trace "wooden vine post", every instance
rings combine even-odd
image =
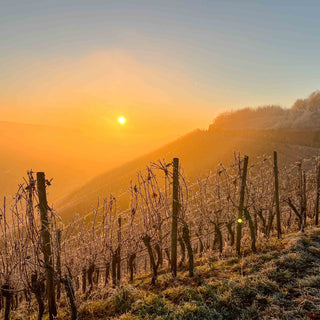
[[[48,216],[48,208],[46,192],[46,183],[45,176],[44,172],[37,172],[37,189],[38,193],[41,224],[42,252],[43,251],[45,267],[46,279],[46,291],[48,300],[49,314],[49,319],[53,320],[57,313],[55,295],[54,270],[52,260],[52,253],[50,239],[50,234]]]
[[[179,204],[179,159],[174,157],[173,162],[173,189],[172,194],[173,192],[172,214],[172,219],[171,242],[171,270],[173,277],[177,277],[177,253],[178,231],[178,226]]]
[[[85,293],[86,291],[86,283],[87,275],[87,271],[85,267],[83,267],[82,272],[82,292]]]
[[[236,251],[239,256],[240,256],[241,244],[242,221],[243,217],[244,206],[245,192],[247,175],[248,161],[248,156],[245,156],[244,159],[242,174],[241,188],[240,192],[240,196],[239,207],[237,225],[237,230],[236,247]]]
[[[278,166],[278,160],[277,153],[275,150],[273,154],[274,162],[274,178],[275,196],[276,213],[277,225],[277,235],[279,240],[281,237],[281,223],[280,210],[279,191],[279,180],[278,173],[279,175]]]

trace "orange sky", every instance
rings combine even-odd
[[[43,62],[32,61],[14,81],[12,77],[10,86],[0,96],[0,102],[2,106],[2,119],[12,121],[80,128],[92,135],[101,134],[105,137],[115,137],[134,141],[138,138],[142,140],[152,138],[164,141],[170,137],[174,138],[197,127],[205,127],[212,121],[214,114],[206,114],[200,113],[196,106],[202,107],[207,104],[200,100],[198,90],[191,78],[183,69],[175,68],[156,66],[146,62],[139,61],[124,51],[115,50],[94,52],[83,56],[77,59],[64,59]],[[118,115],[124,115],[127,119],[126,126],[119,126],[117,119]]]
[[[10,179],[13,186],[2,191],[10,194],[28,169],[46,172],[55,179],[55,185],[59,186],[57,191],[66,191],[61,187],[65,181],[71,187],[119,165],[152,151],[198,127],[206,128],[215,114],[202,111],[207,104],[200,100],[198,89],[188,74],[174,62],[157,66],[151,62],[141,61],[123,50],[94,51],[75,58],[55,58],[43,60],[31,59],[23,67],[17,65],[5,82],[0,83],[0,87],[5,88],[0,92],[1,121],[34,124],[40,124],[45,127],[15,126],[8,126],[3,123],[0,124],[1,137],[0,146],[13,159],[2,164],[4,172],[10,172],[10,177],[5,174],[1,179]],[[127,121],[123,126],[117,121],[119,116],[125,116]],[[72,129],[65,131],[58,128]],[[55,190],[54,194],[59,195]]]

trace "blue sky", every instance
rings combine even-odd
[[[45,76],[48,68],[51,72],[73,59],[81,59],[95,52],[121,50],[143,65],[159,68],[164,72],[187,77],[189,84],[184,86],[186,91],[191,91],[195,101],[199,101],[192,111],[207,115],[196,120],[202,125],[208,116],[212,118],[217,111],[268,104],[279,104],[289,108],[297,98],[303,98],[319,88],[320,70],[320,2],[316,1],[145,1],[14,1],[0,1],[0,108],[6,109],[10,103],[10,92],[20,91],[22,84],[30,81],[29,76],[37,70]],[[5,117],[11,120],[15,116],[6,110]],[[183,100],[175,99],[178,108],[182,108]],[[10,105],[11,111],[19,107],[17,102]],[[1,99],[1,90],[7,94],[5,98]],[[179,87],[179,80],[175,80],[174,84]],[[190,115],[193,107],[189,105]],[[34,88],[38,85],[35,79]],[[168,89],[164,85],[163,92]]]

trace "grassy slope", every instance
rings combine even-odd
[[[143,170],[149,162],[164,158],[169,162],[174,157],[179,157],[183,168],[186,175],[190,178],[204,174],[210,170],[215,170],[217,164],[222,163],[226,164],[233,163],[233,151],[239,151],[243,154],[248,154],[250,158],[250,162],[254,162],[257,156],[261,156],[265,153],[271,155],[273,150],[279,151],[279,164],[284,165],[304,158],[308,158],[319,154],[319,148],[313,148],[306,146],[299,146],[292,144],[279,142],[276,135],[266,135],[263,131],[248,135],[246,131],[231,133],[209,131],[202,131],[198,130],[191,133],[149,154],[96,177],[82,187],[76,190],[56,204],[59,213],[66,221],[76,213],[84,214],[91,210],[91,206],[96,204],[98,196],[105,197],[110,193],[118,195],[128,188],[130,180],[135,179],[137,170]],[[125,203],[119,203],[125,207]]]
[[[209,254],[197,261],[195,275],[193,279],[188,278],[187,272],[179,271],[177,280],[172,280],[170,273],[162,273],[155,287],[150,286],[150,276],[143,276],[139,278],[131,285],[127,285],[119,289],[101,288],[93,292],[87,300],[84,296],[78,297],[79,308],[82,319],[92,320],[97,319],[237,319],[320,319],[320,229],[308,229],[305,234],[297,233],[285,236],[283,240],[272,239],[260,244],[259,254],[250,254],[242,258],[229,258],[221,259]],[[69,311],[64,297],[61,302],[58,319],[70,319]],[[27,319],[25,311],[16,311],[13,319]]]

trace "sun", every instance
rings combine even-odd
[[[121,115],[118,119],[118,122],[121,124],[125,124],[126,120],[126,118],[122,116]]]

